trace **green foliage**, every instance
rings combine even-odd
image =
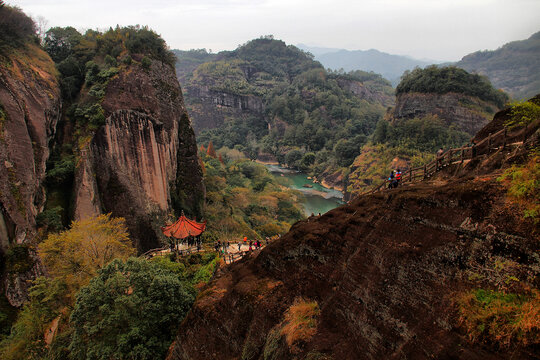
[[[540,149],[532,151],[527,162],[522,165],[514,165],[510,168],[506,170],[502,176],[497,179],[504,183],[508,188],[508,195],[512,200],[516,202],[524,209],[523,214],[524,218],[530,218],[537,224],[540,220]]]
[[[194,298],[184,287],[178,277],[165,270],[159,265],[142,259],[130,258],[125,263],[119,260],[114,261],[100,271],[98,276],[78,293],[76,304],[70,318],[74,331],[70,346],[71,358],[82,359],[112,358],[117,359],[152,359],[164,357],[178,326],[191,306]]]
[[[11,327],[15,320],[18,312],[16,308],[11,306],[6,296],[0,296],[0,342],[6,338],[10,333]],[[1,350],[1,344],[0,347]]]
[[[515,99],[527,99],[536,95],[540,92],[540,57],[538,55],[540,47],[540,31],[523,40],[510,42],[493,51],[485,50],[475,52],[464,57],[458,64],[456,65],[469,71],[482,70],[482,73],[488,76],[492,81],[495,86],[506,89],[510,92]]]
[[[237,148],[251,159],[256,159],[260,152],[271,153],[281,162],[308,172],[336,171],[340,167],[350,164],[375,127],[385,110],[378,100],[365,100],[351,92],[351,87],[362,87],[368,93],[376,94],[388,101],[392,90],[388,82],[377,75],[358,71],[347,74],[328,72],[308,55],[300,50],[281,41],[267,37],[248,42],[234,51],[222,53],[217,57],[202,55],[196,62],[207,60],[194,70],[191,77],[185,75],[189,87],[206,87],[213,91],[222,92],[237,96],[249,96],[261,99],[265,110],[262,114],[244,112],[242,116],[228,117],[218,129],[202,130],[198,137],[198,142],[207,143],[212,141],[215,147]],[[304,161],[303,156],[308,153],[316,154],[326,151],[325,157],[309,156]],[[189,91],[185,101],[194,104],[199,100],[189,97]],[[335,146],[339,140],[347,141],[339,146],[335,153]],[[179,70],[185,74],[189,68]]]
[[[0,54],[4,55],[9,49],[21,47],[28,42],[37,39],[36,34],[36,26],[32,19],[25,14],[20,8],[7,5],[2,5],[0,8]]]
[[[286,232],[291,224],[303,218],[301,207],[298,197],[293,191],[286,189],[276,182],[263,165],[245,159],[239,160],[225,160],[224,165],[219,161],[208,156],[204,155],[205,174],[204,179],[207,192],[206,201],[207,201],[205,217],[208,221],[208,232],[217,236],[213,239],[235,242],[245,236],[251,238],[260,238]]]
[[[396,88],[396,95],[412,92],[445,94],[451,92],[464,94],[477,97],[485,101],[491,102],[502,108],[508,100],[508,96],[504,93],[493,88],[491,84],[487,78],[477,74],[471,74],[464,70],[453,66],[447,67],[440,67],[433,65],[423,69],[417,68],[412,71],[406,71],[402,77],[400,84]]]
[[[536,289],[529,294],[517,294],[481,289],[476,289],[462,295],[457,300],[460,313],[460,320],[466,329],[469,337],[473,342],[485,342],[502,347],[517,343],[525,345],[539,345],[540,341],[538,334],[540,330],[540,293]]]
[[[531,123],[536,120],[540,119],[540,104],[530,101],[524,102],[511,104],[510,117],[511,118],[504,123],[510,128],[514,128],[520,126],[524,126]]]
[[[50,322],[56,317],[60,315],[60,309],[67,305],[65,297],[65,285],[60,279],[49,279],[42,277],[35,280],[29,294],[30,300],[22,309],[19,313],[16,321],[11,330],[11,334],[4,340],[0,344],[0,358],[7,360],[24,359],[40,359],[45,358],[47,351],[44,339],[44,335],[48,330]]]
[[[141,60],[141,64],[143,68],[147,70],[150,69],[151,63],[151,59],[146,56]]]
[[[427,116],[423,118],[416,118],[399,121],[392,125],[382,123],[377,125],[378,131],[374,132],[373,141],[379,143],[385,143],[389,146],[400,146],[424,152],[434,152],[440,148],[449,148],[458,147],[464,144],[470,139],[470,135],[465,132],[457,130],[455,127],[446,125],[436,116]],[[381,122],[386,122],[382,119]]]
[[[62,214],[64,210],[61,206],[57,206],[46,210],[39,214],[36,218],[36,222],[39,227],[45,227],[49,231],[56,232],[64,229],[62,218]]]
[[[32,268],[34,264],[34,260],[30,254],[30,250],[27,244],[12,244],[7,250],[4,256],[6,271],[10,273],[23,273],[28,271]]]
[[[74,160],[74,156],[67,156],[48,163],[47,176],[46,180],[48,184],[55,186],[65,186],[70,184],[74,175],[75,167]]]

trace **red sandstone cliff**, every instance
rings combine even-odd
[[[45,196],[42,184],[45,177],[45,164],[49,154],[48,144],[55,131],[56,124],[60,116],[60,94],[54,64],[47,54],[34,44],[28,44],[6,55],[0,66],[0,180],[0,201],[1,205],[0,224],[0,250],[3,254],[10,245],[27,243],[33,240],[36,234],[36,215],[42,210],[45,200]],[[5,280],[6,292],[9,301],[14,305],[21,306],[27,286],[25,279],[33,278],[38,270],[35,265],[28,272],[8,274]]]
[[[538,287],[539,269],[537,229],[532,221],[524,221],[505,199],[505,189],[495,180],[503,167],[522,160],[524,153],[522,149],[499,151],[489,156],[481,156],[467,164],[448,168],[443,176],[412,186],[359,198],[320,217],[312,217],[294,225],[290,232],[258,254],[227,267],[202,291],[191,311],[183,322],[175,342],[171,347],[168,359],[474,359],[538,358],[534,348],[521,347],[496,349],[470,342],[458,324],[455,295],[474,287],[471,274],[479,275],[487,288],[497,280],[489,269],[499,262],[514,262],[524,269],[523,279],[531,279]],[[282,331],[285,315],[299,297],[317,302],[320,311],[314,333],[294,346],[289,346]],[[530,141],[539,142],[538,135]]]
[[[82,160],[78,167],[75,183],[75,218],[81,218],[104,212],[112,212],[113,216],[125,217],[131,235],[140,251],[160,246],[157,239],[160,222],[173,207],[184,210],[194,216],[200,214],[204,193],[202,174],[197,157],[195,137],[183,101],[182,93],[172,67],[154,60],[149,70],[145,70],[136,62],[123,70],[109,81],[102,105],[105,111],[106,124],[97,131],[86,148],[82,150]]]

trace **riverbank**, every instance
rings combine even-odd
[[[303,194],[304,198],[303,202],[304,212],[307,216],[313,214],[324,213],[343,204],[343,193],[338,190],[326,187],[305,174],[299,171],[282,167],[274,164],[265,164],[270,173],[282,182],[284,182],[286,186]]]

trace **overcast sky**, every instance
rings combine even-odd
[[[251,39],[270,34],[290,44],[304,43],[308,45],[356,50],[375,49],[393,54],[408,55],[418,58],[454,61],[476,50],[495,49],[510,41],[526,39],[534,33],[540,31],[540,0],[296,0],[6,0],[7,4],[17,6],[33,17],[44,16],[50,26],[72,26],[80,30],[89,29],[104,29],[117,25],[147,25],[161,35],[172,49],[206,48],[214,51],[231,50]]]

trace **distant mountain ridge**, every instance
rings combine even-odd
[[[301,44],[297,46],[302,50],[311,52],[317,61],[321,62],[324,67],[336,70],[343,69],[346,71],[360,70],[365,71],[372,71],[381,75],[388,80],[395,86],[399,83],[400,78],[404,71],[413,69],[417,67],[425,67],[438,61],[429,61],[416,59],[408,56],[388,54],[375,49],[365,50],[350,50],[330,48],[312,47]]]
[[[475,72],[488,77],[494,86],[503,90],[511,94],[514,98],[521,99],[529,98],[540,92],[540,31],[525,40],[509,42],[496,50],[477,51],[462,58],[462,60],[455,65],[470,72]]]

